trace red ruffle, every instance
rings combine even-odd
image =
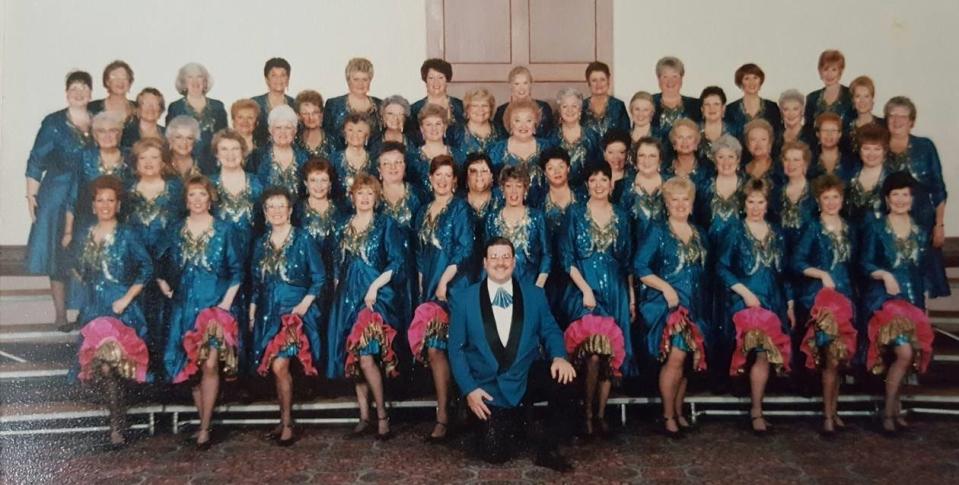
[[[693,362],[693,370],[698,371],[705,371],[707,368],[704,339],[699,329],[689,316],[689,311],[684,307],[680,306],[668,315],[661,339],[659,360],[664,361],[668,356],[672,346],[671,341],[673,335],[681,335],[687,346],[691,349]]]
[[[257,372],[261,375],[266,375],[273,360],[277,354],[291,343],[295,343],[298,350],[297,357],[303,367],[305,374],[310,376],[319,374],[313,364],[309,341],[302,329],[303,323],[300,316],[293,314],[282,315],[280,330],[267,346]]]
[[[345,365],[346,374],[353,377],[362,377],[362,373],[359,367],[360,356],[359,351],[367,346],[371,340],[378,340],[380,351],[378,356],[389,377],[394,377],[398,375],[397,366],[398,361],[392,347],[396,332],[391,326],[385,323],[379,313],[364,308],[359,313],[356,321],[346,342],[347,354]]]
[[[121,321],[114,317],[98,317],[85,325],[80,332],[83,339],[78,355],[80,371],[77,377],[81,380],[89,380],[93,375],[94,371],[91,366],[98,357],[98,352],[102,346],[113,343],[118,346],[120,353],[117,359],[107,363],[116,366],[120,374],[139,382],[146,382],[149,357],[146,345],[133,328],[127,326]]]
[[[436,336],[444,340],[448,339],[449,315],[440,305],[434,302],[427,302],[419,305],[416,309],[408,331],[408,341],[413,355],[416,360],[425,364],[429,361],[426,359],[424,345],[429,337]]]
[[[764,308],[758,307],[745,309],[735,313],[732,318],[736,333],[736,345],[729,371],[731,375],[738,375],[744,373],[749,353],[761,346],[767,354],[767,359],[780,373],[790,371],[791,347],[791,338],[782,332],[782,322],[776,314]]]
[[[835,356],[841,364],[846,364],[852,360],[856,351],[857,332],[853,325],[854,308],[851,301],[842,294],[833,289],[823,288],[816,295],[805,334],[800,347],[806,358],[805,366],[810,369],[815,369],[825,363],[823,352],[835,352]],[[822,349],[817,346],[816,332],[820,329],[829,333],[834,340],[827,349]]]
[[[187,356],[187,362],[184,368],[174,377],[173,382],[178,383],[186,381],[199,370],[198,363],[201,347],[207,343],[207,331],[214,331],[209,327],[216,325],[220,327],[222,336],[222,343],[232,348],[235,353],[238,345],[237,337],[238,333],[238,323],[231,313],[218,307],[211,307],[201,311],[196,320],[194,329],[187,332],[182,339],[182,344]],[[231,377],[235,378],[235,371]]]
[[[608,356],[610,371],[615,378],[621,376],[620,369],[625,359],[625,349],[623,333],[612,317],[589,314],[571,323],[564,333],[564,340],[567,353],[575,358],[580,352]]]
[[[929,320],[925,312],[902,298],[887,300],[878,311],[873,313],[868,325],[869,346],[867,356],[867,368],[876,374],[882,374],[885,370],[885,365],[882,359],[882,351],[899,335],[906,335],[909,339],[914,351],[913,367],[920,373],[926,373],[932,357],[934,334]]]

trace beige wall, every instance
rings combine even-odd
[[[293,65],[291,92],[311,87],[330,97],[344,93],[343,68],[348,57],[365,56],[375,63],[374,96],[402,93],[413,100],[423,96],[418,67],[425,54],[425,9],[423,0],[230,1],[160,0],[34,1],[0,0],[0,53],[0,245],[25,244],[29,227],[23,196],[24,163],[43,115],[64,107],[62,81],[67,70],[85,68],[98,80],[102,67],[115,58],[126,59],[136,70],[135,92],[148,85],[160,88],[171,101],[177,97],[172,85],[179,66],[192,60],[206,64],[217,81],[210,95],[227,103],[266,91],[261,78],[262,61],[273,56],[285,56]],[[614,0],[614,74],[617,96],[628,98],[638,89],[657,91],[653,67],[659,56],[679,55],[687,65],[686,94],[695,95],[707,84],[720,84],[732,98],[739,97],[731,76],[741,62],[758,62],[768,74],[764,94],[773,99],[785,88],[795,87],[805,92],[819,87],[815,60],[822,49],[836,47],[847,55],[846,83],[861,72],[871,75],[877,83],[880,103],[897,94],[909,94],[920,107],[916,133],[932,137],[939,147],[949,188],[959,191],[959,97],[952,81],[959,76],[959,57],[951,51],[959,42],[955,21],[959,18],[959,1],[931,0],[925,2],[852,0],[842,2],[818,0],[799,2],[749,0],[668,2]],[[959,237],[959,224],[949,223],[946,233]],[[103,89],[97,85],[93,96],[103,97]],[[281,16],[283,22],[269,22],[270,16]]]
[[[932,138],[938,147],[947,187],[952,193],[946,220],[947,236],[959,236],[959,153],[959,90],[955,87],[959,74],[959,55],[954,54],[959,42],[959,2],[952,0],[909,1],[905,0],[805,0],[801,1],[769,0],[683,1],[669,2],[614,0],[614,76],[617,96],[628,100],[636,90],[658,91],[654,68],[658,57],[674,54],[685,62],[684,94],[697,97],[705,86],[715,84],[723,88],[731,101],[742,96],[732,79],[736,68],[747,61],[759,64],[767,75],[762,95],[775,100],[784,89],[796,88],[805,93],[822,87],[816,68],[819,52],[834,47],[844,52],[847,61],[842,83],[846,84],[863,73],[873,78],[877,87],[877,113],[881,114],[883,104],[892,96],[908,95],[919,108],[915,134]]]

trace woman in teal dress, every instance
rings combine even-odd
[[[407,123],[410,117],[410,105],[407,99],[400,95],[392,95],[383,99],[380,106],[381,126],[381,132],[369,143],[369,152],[376,160],[383,149],[383,145],[387,142],[397,142],[403,144],[406,148],[414,145],[412,139],[407,136]]]
[[[306,376],[318,375],[316,365],[320,362],[321,348],[319,310],[315,303],[326,283],[327,272],[314,239],[305,230],[293,226],[290,221],[294,203],[292,196],[280,187],[270,187],[264,191],[262,204],[269,230],[254,243],[251,269],[253,284],[249,314],[253,336],[251,344],[252,361],[250,368],[263,377],[272,370],[279,402],[281,422],[269,435],[281,446],[288,446],[295,441],[292,415],[293,383],[290,371],[290,360],[298,360]]]
[[[859,163],[852,154],[847,152],[844,146],[844,137],[842,132],[841,119],[837,114],[830,112],[821,113],[816,119],[815,124],[816,136],[819,142],[814,151],[811,164],[806,176],[811,180],[826,174],[833,174],[841,178],[844,182],[848,182],[856,170]]]
[[[215,133],[228,127],[227,116],[224,105],[221,101],[206,97],[213,85],[213,81],[208,71],[203,65],[196,63],[189,63],[180,68],[176,80],[176,90],[184,97],[171,103],[168,109],[165,122],[168,127],[173,118],[182,115],[189,115],[198,121],[200,129],[200,135],[196,142],[194,150],[194,156],[202,173],[208,175],[215,173],[216,167],[210,144]]]
[[[585,181],[582,173],[588,163],[595,160],[601,156],[599,141],[602,137],[597,137],[598,131],[589,129],[582,121],[585,112],[583,96],[576,88],[568,87],[560,90],[557,94],[556,100],[559,113],[558,123],[545,142],[550,146],[561,146],[570,156],[570,165],[569,184],[576,188],[585,187]],[[605,134],[609,127],[601,131]]]
[[[423,62],[420,69],[421,78],[426,86],[426,96],[412,104],[409,122],[419,120],[419,112],[429,104],[435,104],[445,109],[446,113],[447,138],[452,138],[453,132],[464,125],[465,120],[464,105],[463,101],[448,94],[447,89],[448,83],[452,81],[452,66],[445,59],[431,58]],[[416,145],[423,142],[422,133],[410,123],[407,132]]]
[[[776,155],[775,138],[775,130],[769,123],[762,119],[750,121],[744,128],[743,136],[746,152],[742,158],[743,170],[745,175],[753,179],[761,179],[771,186],[776,187],[782,184],[785,179],[783,167]],[[807,168],[811,162],[807,161]]]
[[[538,164],[540,152],[548,146],[547,142],[535,136],[535,128],[539,121],[539,109],[531,100],[512,101],[505,112],[505,120],[508,126],[509,137],[496,142],[490,148],[488,153],[493,169],[494,178],[498,177],[500,170],[506,166],[516,166],[526,169],[531,179],[530,188],[527,196],[533,206],[538,207],[537,203],[542,200],[546,187],[542,171]]]
[[[148,137],[165,138],[165,127],[158,122],[166,109],[165,99],[158,89],[151,87],[146,87],[137,95],[136,104],[136,115],[124,127],[120,145],[127,149],[141,139]]]
[[[333,198],[342,201],[345,208],[352,208],[352,203],[349,196],[353,182],[360,173],[376,174],[376,167],[371,153],[367,148],[371,133],[370,121],[363,114],[351,114],[344,121],[343,130],[346,144],[345,148],[333,152],[330,161],[336,172],[336,184],[333,191]]]
[[[553,146],[544,150],[540,156],[540,164],[546,177],[549,188],[544,198],[543,211],[546,222],[547,239],[553,258],[545,289],[554,317],[564,330],[570,320],[562,311],[566,289],[571,283],[567,269],[563,267],[559,254],[560,240],[565,231],[564,225],[567,211],[570,207],[579,202],[585,202],[588,198],[588,193],[584,188],[574,189],[569,185],[569,174],[571,170],[570,154],[560,146]]]
[[[682,118],[672,122],[672,127],[669,131],[669,140],[672,147],[673,158],[662,171],[667,179],[677,177],[690,179],[697,188],[705,185],[707,181],[715,175],[715,167],[706,160],[699,158],[698,153],[700,138],[699,125],[694,121],[687,118]]]
[[[541,288],[545,287],[552,263],[552,249],[547,236],[546,220],[541,210],[528,207],[524,201],[529,181],[528,174],[520,168],[506,167],[500,173],[500,185],[504,198],[504,204],[499,210],[493,211],[485,220],[484,243],[498,237],[507,238],[513,244],[515,253],[515,268],[512,276],[522,283],[528,285],[535,285]]]
[[[796,334],[803,334],[801,351],[806,357],[805,368],[820,370],[823,390],[823,435],[829,435],[846,426],[838,415],[838,399],[840,386],[839,371],[850,364],[857,351],[855,321],[855,311],[851,303],[856,300],[854,281],[854,257],[857,253],[858,235],[855,227],[851,225],[840,215],[843,205],[844,182],[834,175],[825,175],[813,180],[813,191],[820,209],[820,217],[811,221],[804,230],[792,255],[790,263],[793,273],[804,276],[794,289],[797,321],[802,326],[795,328]],[[833,308],[827,298],[839,299],[842,304]],[[831,296],[834,291],[839,297]]]
[[[196,440],[197,449],[204,450],[210,447],[210,425],[219,389],[221,373],[228,381],[236,378],[242,346],[235,318],[243,309],[234,303],[244,278],[246,261],[242,259],[236,237],[229,223],[213,216],[210,211],[216,200],[216,189],[206,177],[199,175],[190,178],[185,184],[185,194],[188,216],[172,225],[156,275],[160,289],[171,303],[167,343],[163,354],[167,379],[174,383],[192,381],[192,395],[201,421]],[[200,313],[215,306],[226,313],[210,322],[197,321]]]
[[[196,143],[200,136],[200,130],[198,122],[193,117],[186,115],[181,115],[170,121],[165,132],[165,137],[169,151],[170,163],[173,172],[183,181],[193,176],[202,174],[195,151]]]
[[[297,129],[298,117],[290,106],[280,106],[271,111],[268,119],[270,142],[258,148],[254,155],[254,164],[261,182],[266,187],[281,187],[293,196],[295,200],[303,195],[303,191],[300,170],[309,157],[307,153],[294,143]]]
[[[611,377],[620,375],[633,376],[638,374],[631,337],[631,325],[635,308],[634,292],[630,283],[629,271],[633,245],[630,219],[626,212],[611,202],[612,172],[607,162],[593,162],[585,171],[589,196],[588,200],[574,204],[567,209],[557,255],[572,282],[567,288],[564,299],[563,311],[571,326],[591,316],[611,317],[622,334],[624,350],[623,362],[618,369],[611,363],[614,355],[594,349],[586,349],[575,357],[585,366],[586,384],[585,410],[585,433],[592,434],[596,423],[602,433],[606,433],[605,410],[612,384]]]
[[[635,173],[630,185],[624,188],[619,204],[630,217],[634,234],[634,240],[643,236],[652,222],[665,220],[665,210],[661,189],[664,178],[661,173],[661,162],[662,146],[658,139],[651,137],[645,137],[638,140],[634,145],[635,151],[632,157],[634,161]]]
[[[669,134],[675,121],[686,117],[697,123],[701,115],[699,99],[685,96],[681,94],[685,69],[683,62],[676,57],[668,56],[658,60],[655,69],[660,92],[653,95],[653,104],[655,108],[653,119],[653,127],[656,132]]]
[[[289,84],[291,72],[291,67],[288,61],[282,58],[276,57],[267,60],[264,65],[263,73],[268,92],[251,98],[260,108],[258,119],[254,133],[254,142],[256,146],[264,146],[269,140],[270,134],[267,128],[268,124],[268,116],[272,109],[279,106],[295,106],[294,99],[286,94]],[[322,109],[322,102],[319,107]]]
[[[324,131],[322,123],[323,119],[323,97],[315,90],[304,90],[297,94],[293,106],[299,118],[299,126],[296,138],[296,144],[312,158],[322,158],[329,159],[333,150],[332,143],[332,137]]]
[[[27,244],[25,266],[28,274],[48,275],[55,309],[55,323],[64,330],[73,329],[66,321],[66,281],[68,277],[64,240],[68,243],[73,234],[72,219],[66,220],[71,209],[71,194],[76,194],[77,172],[82,162],[84,151],[93,144],[90,136],[91,116],[87,110],[92,87],[92,80],[88,72],[76,71],[68,74],[65,85],[68,108],[47,115],[43,120],[26,164],[26,196],[28,210],[32,223]]]
[[[885,162],[888,150],[889,132],[881,125],[867,125],[858,130],[857,143],[859,147],[858,154],[862,163],[860,168],[852,175],[846,189],[844,215],[846,219],[860,234],[871,221],[880,219],[885,213],[881,192],[882,185],[889,172]]]
[[[726,97],[725,92],[719,86],[706,86],[700,96],[702,119],[699,124],[700,134],[700,141],[697,155],[699,159],[706,160],[715,166],[712,145],[724,135],[730,135],[737,138],[741,136],[740,128],[734,127],[724,120]]]
[[[759,92],[765,80],[765,72],[757,65],[750,62],[737,68],[734,77],[735,83],[743,92],[743,97],[730,103],[726,108],[724,118],[732,131],[742,133],[743,129],[747,123],[755,119],[764,119],[779,132],[782,128],[782,115],[776,102],[760,97]]]
[[[787,248],[793,248],[798,240],[801,232],[808,222],[814,218],[818,211],[815,199],[812,195],[811,185],[806,175],[811,156],[811,152],[808,146],[801,142],[789,142],[784,145],[782,153],[782,171],[784,175],[784,182],[773,185],[769,201],[769,220],[781,227]]]
[[[345,76],[348,86],[348,93],[344,95],[327,100],[323,115],[323,130],[332,137],[334,149],[341,150],[347,146],[347,142],[344,137],[344,126],[350,114],[360,114],[365,116],[369,123],[371,139],[377,139],[381,130],[379,125],[380,119],[379,112],[382,100],[368,95],[374,72],[372,63],[364,58],[353,58],[348,61],[345,71]]]
[[[152,279],[154,266],[138,230],[118,222],[117,218],[123,195],[122,181],[112,176],[104,176],[95,180],[91,188],[92,207],[97,219],[73,240],[71,247],[72,265],[82,286],[84,295],[77,322],[82,325],[78,377],[82,382],[92,379],[103,386],[101,395],[106,399],[110,413],[110,442],[117,447],[124,444],[125,416],[122,380],[131,380],[142,383],[150,380],[148,346],[152,343],[139,296],[147,282]],[[106,322],[102,317],[116,319]]]
[[[479,282],[483,277],[483,260],[486,223],[487,219],[499,211],[503,204],[503,196],[500,187],[496,186],[493,179],[493,173],[490,161],[485,152],[473,152],[466,156],[464,167],[467,183],[462,197],[468,204],[473,219],[474,247],[466,270],[470,283]]]
[[[712,147],[718,173],[706,185],[697,188],[698,192],[694,206],[694,219],[700,228],[705,229],[710,247],[719,248],[721,243],[726,237],[731,227],[741,224],[742,216],[742,188],[746,181],[739,171],[742,149],[737,139],[726,134],[714,143]],[[709,361],[713,383],[717,388],[721,388],[727,383],[729,367],[735,333],[732,323],[728,318],[728,295],[725,291],[712,291],[713,282],[708,280],[705,284],[708,289],[705,293],[710,310],[708,318],[711,322],[709,339],[711,343]],[[718,253],[714,251],[707,256],[707,268],[711,274],[716,270]],[[720,285],[715,285],[717,290],[723,289]]]
[[[690,424],[682,414],[687,382],[685,371],[687,357],[691,358],[693,371],[706,371],[706,359],[704,334],[708,334],[707,324],[708,310],[704,303],[708,239],[689,221],[695,198],[695,185],[685,177],[666,180],[661,188],[668,215],[665,221],[653,223],[643,237],[638,239],[632,267],[635,277],[640,279],[644,286],[638,302],[640,317],[644,327],[648,356],[662,364],[659,373],[659,390],[662,398],[663,425],[667,436],[674,437]]]
[[[631,141],[627,132],[616,129],[610,129],[604,136],[599,145],[601,150],[603,161],[610,165],[612,173],[613,188],[610,197],[612,203],[619,204],[622,195],[633,183],[635,176],[635,167],[628,163],[629,158],[628,153]]]
[[[515,66],[508,74],[508,80],[510,88],[510,97],[508,101],[497,107],[493,118],[493,122],[502,137],[510,136],[510,122],[507,111],[511,104],[519,102],[532,103],[538,112],[535,124],[535,130],[532,136],[540,138],[547,137],[552,130],[554,118],[550,104],[544,101],[532,98],[532,89],[533,79],[530,70],[524,66]]]
[[[181,180],[173,174],[164,173],[170,169],[162,141],[154,138],[147,138],[136,143],[131,151],[131,156],[134,160],[135,178],[127,190],[124,203],[126,222],[131,228],[138,230],[154,265],[159,265],[162,252],[163,242],[167,236],[169,227],[183,216],[184,210],[183,187]],[[153,343],[150,349],[152,362],[156,367],[156,372],[161,372],[162,353],[165,346],[167,313],[165,299],[155,281],[149,281],[143,290],[142,301]]]
[[[425,195],[405,180],[406,173],[405,148],[401,143],[391,141],[384,143],[378,159],[378,169],[382,183],[382,193],[377,210],[391,217],[402,235],[403,277],[392,278],[391,283],[397,296],[397,317],[393,327],[398,331],[401,343],[405,343],[406,328],[412,318],[413,303],[418,301],[418,276],[415,270],[416,229],[414,225],[414,219],[427,199]],[[403,350],[403,345],[398,345],[399,349]]]
[[[825,87],[810,93],[806,96],[804,120],[807,126],[812,126],[819,115],[825,112],[833,112],[840,116],[843,121],[840,126],[845,127],[846,123],[854,114],[851,92],[848,88],[840,83],[845,65],[844,55],[839,50],[825,50],[820,55],[818,63],[819,76]]]
[[[454,197],[456,178],[453,159],[448,156],[440,156],[433,159],[430,168],[430,177],[433,196],[432,202],[423,205],[416,217],[413,227],[417,230],[416,270],[419,276],[419,304],[435,302],[448,313],[448,303],[458,290],[465,288],[469,282],[467,271],[474,245],[473,222],[469,206],[463,199]],[[443,439],[447,433],[449,421],[447,410],[451,384],[449,364],[446,354],[448,333],[445,326],[431,326],[421,339],[410,338],[410,345],[415,348],[414,357],[431,368],[437,399],[436,424],[430,436],[434,439]],[[415,325],[411,323],[410,332],[414,331]]]
[[[917,113],[915,105],[908,97],[898,96],[889,100],[883,108],[891,136],[890,141],[888,161],[889,172],[908,171],[917,182],[914,191],[914,207],[912,213],[916,223],[920,225],[928,233],[931,244],[925,261],[928,265],[926,286],[930,298],[946,297],[952,294],[945,273],[945,264],[942,250],[945,240],[944,220],[948,194],[946,190],[939,154],[931,139],[912,135]]]
[[[734,349],[729,373],[739,375],[748,374],[751,398],[750,423],[754,432],[761,434],[768,430],[768,424],[763,416],[762,404],[771,366],[780,374],[789,371],[791,362],[791,342],[789,336],[794,325],[794,313],[791,286],[785,275],[787,261],[783,236],[779,229],[765,220],[770,190],[766,182],[752,178],[743,188],[744,219],[739,223],[731,226],[719,244],[716,272],[727,294],[728,310],[724,320],[731,320],[735,330],[735,343],[727,342],[725,347]],[[759,308],[773,314],[769,320],[761,322],[759,315],[753,312]]]
[[[465,160],[470,153],[486,153],[493,144],[501,138],[501,134],[492,123],[491,118],[495,105],[495,98],[486,88],[478,88],[468,91],[464,97],[465,115],[463,124],[453,128],[449,137],[449,143],[453,146],[455,159]]]
[[[134,79],[133,69],[125,62],[121,60],[114,60],[105,67],[102,74],[102,83],[108,94],[105,98],[92,101],[88,104],[88,109],[93,116],[102,112],[110,112],[118,116],[122,128],[130,127],[135,120],[138,105],[133,101],[127,98]]]
[[[906,172],[895,172],[886,178],[881,189],[888,211],[886,216],[868,225],[862,237],[862,245],[858,260],[858,268],[863,278],[860,284],[865,315],[869,320],[867,370],[878,375],[885,373],[885,405],[882,426],[885,432],[891,433],[909,427],[901,415],[900,393],[903,379],[911,367],[920,372],[925,372],[931,359],[933,334],[925,311],[926,274],[928,266],[925,260],[930,246],[929,233],[911,214],[914,202],[913,188],[918,182]]]
[[[327,378],[334,379],[346,377],[355,379],[355,388],[361,419],[352,433],[359,435],[370,429],[370,393],[375,401],[377,416],[377,439],[389,439],[390,427],[384,400],[383,375],[395,377],[397,361],[393,344],[401,308],[400,296],[391,282],[403,280],[404,246],[400,231],[392,217],[375,211],[381,191],[380,184],[369,174],[360,174],[350,189],[356,213],[338,230],[335,263],[336,290],[330,314],[327,348]],[[378,318],[364,321],[363,310],[375,313]]]
[[[419,111],[417,121],[423,143],[417,146],[407,146],[406,164],[407,172],[407,179],[420,191],[427,194],[431,193],[430,184],[430,170],[431,162],[435,157],[444,155],[453,157],[457,173],[460,169],[461,165],[454,155],[453,148],[446,143],[447,123],[448,110],[438,105],[427,105]]]
[[[630,121],[625,104],[619,99],[610,94],[611,82],[611,75],[609,67],[606,63],[595,61],[586,66],[585,77],[590,90],[590,96],[582,101],[582,116],[584,127],[595,139],[602,139],[608,130],[615,129],[628,132],[630,127]]]

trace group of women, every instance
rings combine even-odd
[[[118,60],[102,72],[108,97],[91,103],[92,78],[76,71],[66,77],[67,108],[45,117],[27,164],[27,201],[32,220],[27,262],[29,272],[49,275],[59,324],[67,331],[66,308],[80,308],[81,341],[77,377],[104,385],[111,409],[111,442],[123,444],[122,381],[190,383],[200,418],[196,447],[206,449],[221,379],[273,374],[281,413],[280,424],[268,436],[283,446],[293,443],[292,372],[353,379],[361,417],[352,434],[391,437],[383,383],[411,361],[430,368],[438,404],[431,442],[446,438],[453,387],[447,356],[448,301],[455,292],[483,278],[484,241],[505,236],[515,245],[516,279],[544,287],[572,360],[582,371],[585,435],[607,433],[604,410],[614,383],[658,368],[665,434],[676,437],[690,424],[683,414],[688,372],[711,369],[715,375],[748,375],[752,398],[751,426],[758,434],[768,430],[761,404],[770,373],[808,369],[822,373],[825,435],[845,426],[836,414],[840,372],[858,367],[887,376],[883,428],[891,433],[905,426],[897,400],[904,375],[928,367],[932,338],[924,298],[948,295],[941,253],[946,195],[938,153],[930,140],[911,134],[918,110],[907,97],[892,97],[880,118],[872,113],[875,87],[867,76],[840,85],[845,60],[838,51],[825,51],[818,62],[824,87],[806,96],[789,89],[775,102],[759,97],[765,74],[754,63],[741,66],[734,77],[744,96],[729,104],[723,89],[710,85],[698,99],[682,95],[683,63],[674,57],[657,62],[660,93],[637,92],[626,104],[611,95],[609,66],[595,61],[586,68],[589,97],[573,89],[560,90],[553,104],[531,98],[531,71],[519,66],[510,71],[511,98],[498,107],[487,89],[472,89],[462,101],[447,94],[451,65],[431,58],[420,67],[427,95],[412,105],[399,94],[382,100],[369,95],[374,66],[364,58],[351,59],[345,70],[349,93],[326,101],[315,90],[287,96],[291,65],[273,57],[263,67],[268,93],[233,103],[228,117],[222,102],[208,97],[213,78],[201,64],[185,64],[175,79],[180,98],[166,109],[161,91],[148,87],[128,101],[134,71]]]

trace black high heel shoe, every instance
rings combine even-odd
[[[754,435],[762,437],[768,435],[769,431],[769,423],[765,421],[764,417],[761,412],[758,416],[751,416],[750,426]],[[760,429],[756,428],[756,421],[762,420],[766,427],[765,429]]]
[[[679,426],[676,417],[663,416],[660,420],[660,424],[662,425],[661,432],[663,435],[671,439],[678,439],[682,438],[682,430]],[[677,430],[673,431],[674,430],[669,429],[667,425],[670,421],[674,422],[676,424]]]
[[[291,434],[289,438],[285,439],[278,436],[276,444],[281,447],[288,447],[293,445],[298,439],[297,434],[295,430],[292,425],[283,425],[283,430],[287,429],[291,429]],[[282,430],[280,435],[282,437]]]
[[[435,425],[442,427],[444,431],[443,435],[439,436],[427,435],[425,442],[433,444],[440,444],[446,442],[448,437],[448,424],[436,420]]]
[[[387,441],[393,437],[392,428],[385,433],[380,433],[378,429],[374,439],[381,441]],[[389,416],[383,417],[378,417],[378,422],[382,422],[385,421],[389,424]]]
[[[197,434],[203,433],[205,431],[207,434],[207,440],[202,443],[198,441],[196,443],[196,450],[202,452],[207,451],[211,448],[212,444],[212,439],[211,430],[207,429],[200,429]]]
[[[354,439],[370,434],[372,430],[372,428],[368,419],[360,419],[355,427],[347,434],[347,438]]]

